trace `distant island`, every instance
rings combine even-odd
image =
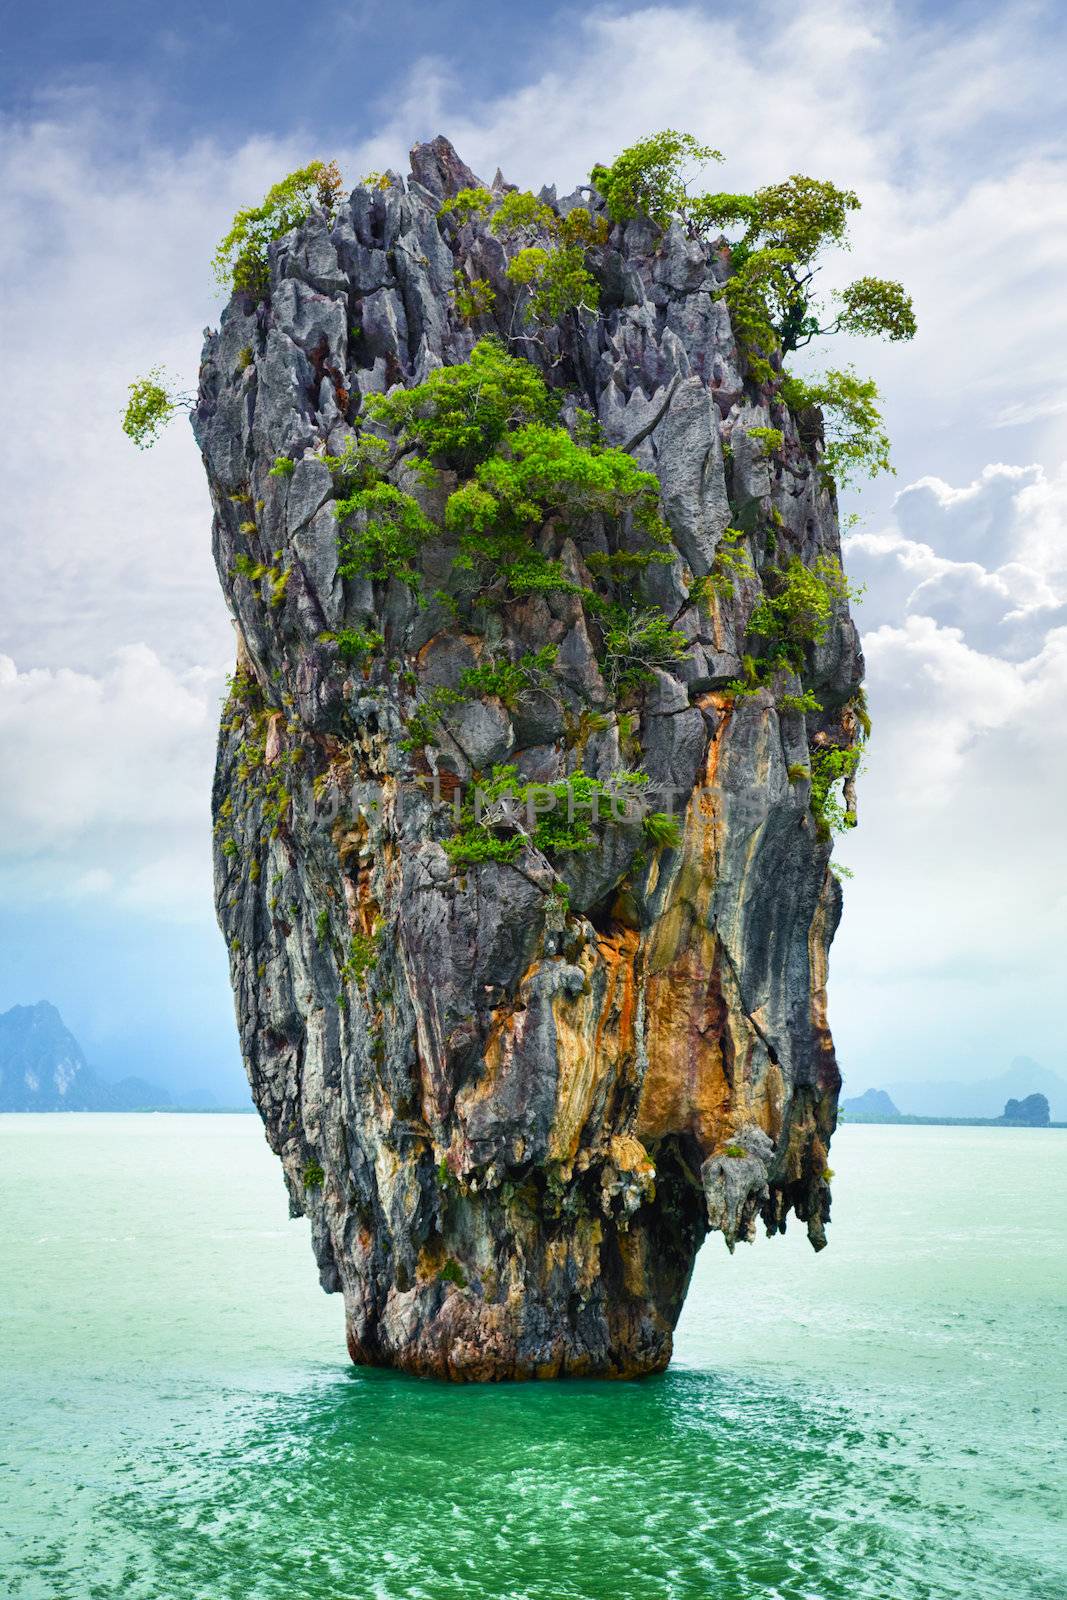
[[[1008,1097],[1000,1117],[930,1116],[902,1113],[886,1091],[872,1087],[859,1096],[842,1100],[839,1109],[842,1121],[861,1123],[991,1126],[1040,1128],[1066,1125],[1052,1122],[1049,1101],[1043,1093],[1034,1092],[1022,1098]]]
[[[997,1077],[973,1078],[967,1082],[950,1078],[914,1078],[908,1082],[883,1082],[856,1095],[845,1092],[840,1111],[849,1122],[906,1120],[912,1122],[1013,1123],[1018,1126],[1033,1126],[1029,1119],[1036,1112],[1016,1109],[1038,1093],[1048,1102],[1049,1123],[1067,1123],[1067,1080],[1029,1056],[1018,1056]]]
[[[1042,1127],[1049,1126],[1051,1122],[1050,1107],[1046,1096],[1040,1093],[1034,1093],[1021,1100],[1010,1098],[1006,1101],[1004,1112],[1000,1120],[1004,1125]]]
[[[876,1120],[895,1121],[900,1120],[901,1114],[888,1093],[880,1089],[872,1088],[865,1091],[862,1095],[840,1101],[839,1111],[850,1120]]]
[[[218,1109],[214,1106],[178,1104],[168,1089],[137,1076],[127,1076],[115,1082],[104,1081],[89,1065],[78,1041],[65,1024],[56,1006],[44,1000],[32,1005],[16,1005],[0,1015],[0,1112],[125,1112],[151,1110]]]
[[[886,1094],[900,1114],[937,1120],[960,1119],[994,1121],[1003,1116],[1008,1099],[1023,1100],[1038,1092],[1048,1100],[1052,1122],[1067,1122],[1067,1079],[1029,1056],[1017,1055],[1003,1071],[987,1077],[964,1080],[942,1077],[916,1078],[906,1081],[895,1078],[877,1082],[877,1090]],[[858,1081],[861,1089],[873,1082],[869,1075]],[[843,1093],[852,1098],[851,1081]]]

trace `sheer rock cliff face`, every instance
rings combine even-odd
[[[718,287],[725,270],[716,248],[636,222],[614,229],[600,262],[600,313],[570,317],[542,343],[510,344],[598,416],[608,439],[658,476],[676,558],[635,579],[691,639],[690,654],[640,693],[629,718],[614,709],[580,603],[573,594],[532,595],[488,616],[420,603],[405,586],[340,578],[331,476],[320,455],[339,452],[362,397],[466,358],[476,337],[452,306],[455,269],[493,282],[498,301],[477,332],[514,333],[505,253],[483,221],[439,225],[440,199],[476,181],[444,139],[414,150],[412,178],[354,192],[331,226],[317,215],[272,250],[271,295],[259,308],[238,294],[205,344],[195,425],[214,500],[214,555],[238,632],[238,675],[223,715],[214,795],[217,909],[228,944],[244,1060],[271,1146],[281,1158],[294,1212],[308,1214],[323,1287],[344,1294],[351,1359],[453,1378],[639,1374],[665,1367],[696,1252],[710,1228],[734,1243],[799,1216],[819,1249],[830,1207],[825,1167],[840,1081],[826,1018],[826,960],[841,901],[798,769],[813,744],[847,742],[862,662],[848,609],[840,604],[824,643],[810,647],[807,680],[825,709],[819,715],[780,712],[770,691],[734,697],[744,628],[769,562],[839,553],[834,497],[820,484],[811,434],[746,381]],[[445,853],[453,787],[507,759],[536,780],[640,765],[658,789],[673,788],[682,846],[653,850],[629,821],[607,829],[597,851],[557,858],[571,891],[567,916],[547,894],[553,874],[532,846],[515,863],[454,868]],[[557,643],[553,691],[508,708],[491,696],[452,707],[424,755],[400,749],[414,703],[487,655],[534,650]],[[724,528],[742,527],[755,569],[727,603],[688,604],[692,580],[708,573]],[[586,583],[585,556],[611,535],[600,524],[573,538],[547,526],[542,547]],[[381,631],[385,644],[364,667],[345,662],[326,634],[357,625]],[[445,540],[424,548],[425,593],[458,584]],[[438,513],[444,490],[419,485],[401,463],[392,476]],[[782,428],[781,457],[770,463],[749,429]],[[269,570],[257,580],[234,575],[240,555]],[[290,478],[267,475],[281,453],[298,462]]]

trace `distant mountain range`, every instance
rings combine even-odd
[[[212,1108],[211,1095],[176,1096],[162,1086],[133,1075],[112,1083],[101,1078],[88,1064],[80,1045],[53,1004],[42,1000],[34,1005],[17,1005],[0,1015],[0,1111],[127,1111],[149,1109]],[[920,1081],[892,1084],[842,1098],[841,1109],[846,1118],[892,1118],[900,1116],[1001,1119],[1008,1101],[1026,1101],[1034,1095],[1045,1096],[1053,1122],[1067,1122],[1067,1080],[1028,1057],[1020,1056],[999,1076],[970,1083],[955,1081]]]
[[[860,1095],[843,1099],[841,1103],[845,1115],[909,1116],[997,1119],[1003,1115],[1007,1101],[1013,1099],[1024,1100],[1036,1093],[1047,1098],[1052,1121],[1067,1122],[1067,1080],[1028,1057],[1021,1056],[1014,1059],[1006,1071],[995,1077],[968,1083],[957,1081],[923,1081],[890,1083],[883,1089],[869,1089]]]
[[[33,1005],[17,1005],[0,1015],[0,1112],[23,1111],[123,1111],[171,1107],[174,1099],[166,1089],[137,1077],[127,1077],[115,1083],[104,1082],[88,1065],[80,1045],[64,1023],[58,1010],[46,1000]]]

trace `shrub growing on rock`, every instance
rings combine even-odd
[[[268,246],[307,219],[316,203],[329,220],[333,218],[342,190],[342,179],[337,165],[316,160],[288,175],[269,189],[261,204],[238,211],[230,228],[217,247],[212,261],[217,282],[229,290],[243,290],[261,299],[266,293],[269,283]]]
[[[175,388],[161,367],[157,367],[129,385],[129,398],[123,417],[122,430],[139,449],[150,448],[158,439],[161,432],[177,411],[192,404],[194,397]]]
[[[626,147],[610,166],[594,165],[591,172],[591,181],[606,202],[609,216],[616,222],[626,221],[644,214],[661,227],[666,227],[674,215],[687,215],[690,202],[686,179],[687,168],[723,159],[721,152],[699,142],[690,134],[668,129]]]

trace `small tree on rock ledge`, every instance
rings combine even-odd
[[[162,368],[156,367],[129,386],[129,398],[123,417],[122,429],[139,449],[147,449],[154,445],[163,429],[179,409],[193,404],[195,397],[174,387]]]

